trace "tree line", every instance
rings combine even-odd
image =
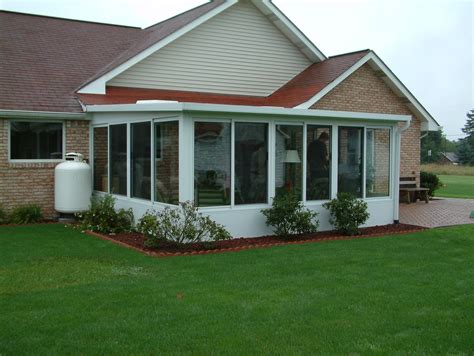
[[[466,114],[467,118],[465,126],[461,130],[467,136],[456,141],[448,139],[441,128],[439,131],[430,131],[421,141],[421,164],[440,162],[443,153],[449,152],[453,152],[458,156],[459,164],[474,165],[474,108]]]

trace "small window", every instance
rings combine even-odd
[[[63,123],[10,121],[10,158],[14,160],[55,160],[63,158]]]
[[[109,189],[110,193],[127,196],[127,124],[120,124],[118,125],[111,125],[109,129],[109,151],[110,173]]]

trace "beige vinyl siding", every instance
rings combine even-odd
[[[130,68],[107,83],[112,86],[180,90],[232,94],[267,96],[304,70],[311,63],[255,6],[246,1],[241,1]]]

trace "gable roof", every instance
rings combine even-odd
[[[159,50],[168,44],[174,41],[201,24],[219,14],[230,7],[239,2],[239,0],[212,0],[210,2],[187,12],[181,14],[145,30],[149,32],[144,39],[131,48],[119,58],[90,79],[82,86],[78,90],[79,93],[97,94],[105,94],[107,82]],[[269,0],[249,0],[257,8],[307,57],[313,62],[317,62],[326,59],[324,55],[291,21]]]

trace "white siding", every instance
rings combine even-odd
[[[312,63],[255,7],[247,1],[241,1],[232,7],[201,25],[114,78],[106,85],[129,87],[193,91],[232,94],[267,96],[287,82]]]

